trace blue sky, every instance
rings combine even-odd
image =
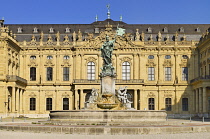
[[[106,4],[110,3],[111,7],[111,19],[118,21],[121,14],[123,17],[123,21],[130,24],[210,24],[210,0],[0,0],[0,18],[4,17],[6,24],[88,24],[94,22],[96,14],[98,15],[98,20],[102,21],[107,18],[106,12],[107,14]]]

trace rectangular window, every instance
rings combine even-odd
[[[69,110],[69,98],[63,98],[63,110]]]
[[[35,67],[31,67],[30,70],[30,81],[36,81],[36,68]]]
[[[171,81],[171,67],[165,67],[165,81]]]
[[[171,99],[172,98],[165,98],[165,107],[166,111],[171,111],[172,110]]]
[[[187,81],[188,79],[188,67],[182,67],[182,81]]]
[[[149,98],[148,101],[148,106],[149,110],[155,110],[155,103],[154,98]]]
[[[188,98],[182,98],[182,110],[184,111],[188,111]]]
[[[46,110],[52,110],[52,98],[46,98]]]
[[[148,80],[150,81],[154,81],[155,79],[155,71],[154,67],[148,67]]]
[[[47,67],[47,81],[52,81],[53,79],[53,68],[51,67]]]
[[[30,110],[36,110],[36,98],[30,98]]]
[[[69,67],[64,67],[63,70],[63,81],[69,81]]]

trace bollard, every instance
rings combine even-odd
[[[24,117],[24,122],[26,122],[26,117]]]
[[[203,118],[203,123],[204,121],[204,116]]]
[[[168,116],[166,116],[166,121],[168,121]]]
[[[12,122],[14,122],[14,115],[12,118]]]
[[[0,119],[0,122],[2,122],[2,116]]]
[[[190,118],[190,123],[191,121],[191,116]]]
[[[48,117],[48,121],[50,121],[50,117]]]

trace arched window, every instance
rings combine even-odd
[[[36,67],[30,67],[30,81],[36,81]]]
[[[128,62],[123,62],[122,67],[122,79],[125,80],[130,80],[130,63]]]
[[[88,62],[87,67],[87,76],[88,80],[95,80],[95,63],[93,62]]]

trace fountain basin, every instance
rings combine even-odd
[[[118,106],[118,104],[116,103],[111,104],[113,103],[98,103],[97,106],[102,109],[112,109]]]

